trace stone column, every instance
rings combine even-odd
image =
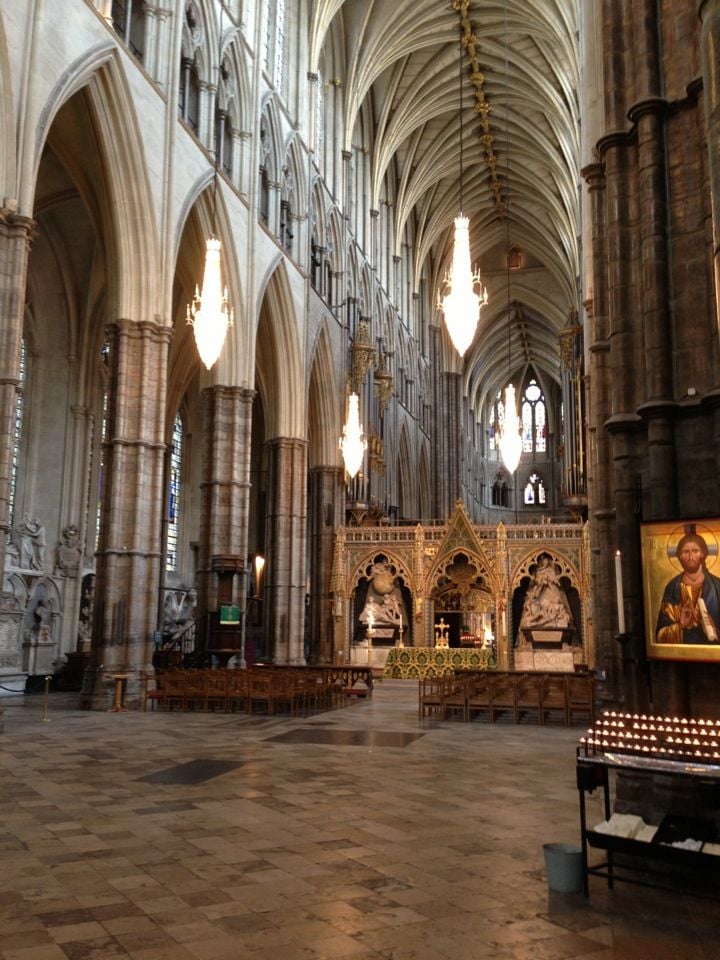
[[[718,67],[720,60],[720,0],[698,0],[698,12],[701,22],[700,47],[702,67],[703,100],[705,105],[706,133],[705,139],[708,153],[708,167],[712,216],[712,252],[715,319],[717,334],[720,338],[720,71]],[[720,445],[716,442],[720,436],[720,385],[716,385],[711,398],[706,401],[708,408],[713,410],[713,436],[717,467],[720,471]]]
[[[306,556],[307,444],[304,440],[278,437],[268,441],[269,469],[266,546],[268,554],[265,595],[266,606],[265,625],[268,632],[269,648],[274,662],[284,664],[303,664],[304,606],[306,587]]]
[[[708,154],[712,214],[713,260],[716,324],[720,332],[720,72],[717,67],[720,62],[720,0],[698,0],[698,11],[701,22],[700,46],[701,50],[703,83],[703,94],[706,118],[706,139]]]
[[[331,466],[320,466],[311,469],[309,474],[308,530],[310,542],[310,609],[309,616],[310,646],[309,659],[313,662],[332,663],[333,637],[333,598],[331,590],[331,581],[336,527],[343,522],[345,488],[343,469]]]
[[[665,133],[666,101],[658,96],[661,88],[658,40],[654,0],[644,0],[645,14],[640,24],[639,37],[640,54],[637,59],[642,99],[631,108],[628,115],[637,132],[637,176],[639,199],[639,234],[642,332],[645,363],[645,401],[639,410],[648,422],[649,488],[643,492],[650,498],[647,518],[673,516],[677,510],[676,466],[672,417],[673,412],[672,351],[667,347],[673,341],[669,312],[669,262],[667,228],[668,218],[666,181],[667,175]]]
[[[104,442],[104,483],[96,577],[96,594],[91,655],[80,701],[85,708],[108,709],[113,693],[112,673],[129,674],[126,686],[126,704],[138,703],[140,693],[139,674],[151,667],[152,639],[156,624],[161,557],[164,439],[168,353],[171,330],[153,322],[120,320],[108,328],[110,377],[107,401],[106,432]]]
[[[0,211],[0,571],[4,570],[5,552],[9,529],[9,502],[15,432],[15,422],[19,383],[19,371],[28,258],[34,223],[30,218],[19,216],[3,207]]]
[[[207,612],[218,610],[217,574],[213,570],[213,557],[235,557],[242,561],[241,583],[236,585],[235,599],[240,609],[241,624],[245,624],[246,592],[245,586],[250,485],[251,424],[254,391],[246,388],[221,386],[214,386],[203,391],[205,413],[203,467],[198,575],[198,622],[204,624]]]
[[[627,632],[639,640],[642,622],[642,596],[638,528],[638,507],[640,463],[645,447],[645,426],[637,411],[644,389],[637,379],[637,368],[644,369],[642,358],[642,327],[639,321],[640,309],[634,284],[639,246],[633,242],[635,225],[640,217],[637,208],[639,200],[633,189],[634,147],[626,135],[617,133],[603,138],[597,146],[605,165],[605,236],[607,309],[608,365],[605,371],[610,416],[603,425],[612,438],[609,483],[613,491],[614,523],[608,531],[613,542],[607,545],[607,554],[601,558],[605,591],[600,597],[612,598],[612,567],[615,549],[621,549],[625,560],[624,567]],[[635,690],[633,675],[624,667],[617,677],[622,683],[624,701],[648,693]],[[610,622],[615,636],[618,628],[617,613],[610,601]],[[605,638],[599,637],[599,647]],[[618,670],[616,653],[614,666]]]
[[[448,519],[454,511],[457,500],[462,498],[462,479],[461,472],[462,450],[462,382],[460,373],[443,372],[441,376],[440,389],[441,405],[435,412],[435,419],[433,431],[436,447],[436,484],[438,485],[440,510],[439,518]]]

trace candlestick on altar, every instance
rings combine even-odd
[[[624,599],[622,575],[622,555],[620,550],[617,550],[615,554],[616,598],[617,596],[618,620],[618,631],[620,635],[625,634],[626,628],[624,606]]]

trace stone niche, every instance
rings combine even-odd
[[[24,613],[17,597],[8,593],[2,593],[0,597],[0,697],[24,692],[26,680],[26,673],[22,668],[22,652],[19,641],[21,623],[23,619]]]

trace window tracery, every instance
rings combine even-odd
[[[529,477],[524,490],[524,505],[539,506],[545,505],[546,501],[546,495],[545,486],[543,481],[539,474],[535,472]]]
[[[531,378],[528,383],[523,393],[521,408],[522,432],[522,449],[524,453],[533,452],[546,452],[546,409],[544,396],[535,378]]]
[[[11,472],[8,496],[8,540],[14,525],[14,511],[17,487],[17,477],[22,435],[23,413],[23,399],[26,377],[26,364],[27,356],[25,339],[21,343],[20,357],[18,371],[18,381],[17,396],[15,406],[15,413],[11,467]]]
[[[170,459],[170,470],[168,496],[167,530],[166,541],[166,571],[173,572],[178,569],[178,551],[180,511],[182,496],[183,431],[183,422],[179,413],[174,419]]]
[[[124,41],[138,60],[143,63],[145,48],[145,20],[144,3],[140,0],[113,0],[111,10],[111,18],[113,29]]]

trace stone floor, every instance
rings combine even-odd
[[[5,699],[4,733],[0,737],[0,959],[7,960],[82,960],[130,957],[140,960],[335,960],[610,960],[707,960],[717,957],[720,905],[625,884],[610,893],[601,879],[592,878],[589,903],[580,894],[549,894],[543,864],[542,843],[579,840],[577,798],[574,782],[574,746],[580,730],[417,720],[415,682],[384,681],[369,700],[305,719],[168,712],[89,713],[77,711],[67,694],[50,696],[49,722],[43,722],[41,697]]]

